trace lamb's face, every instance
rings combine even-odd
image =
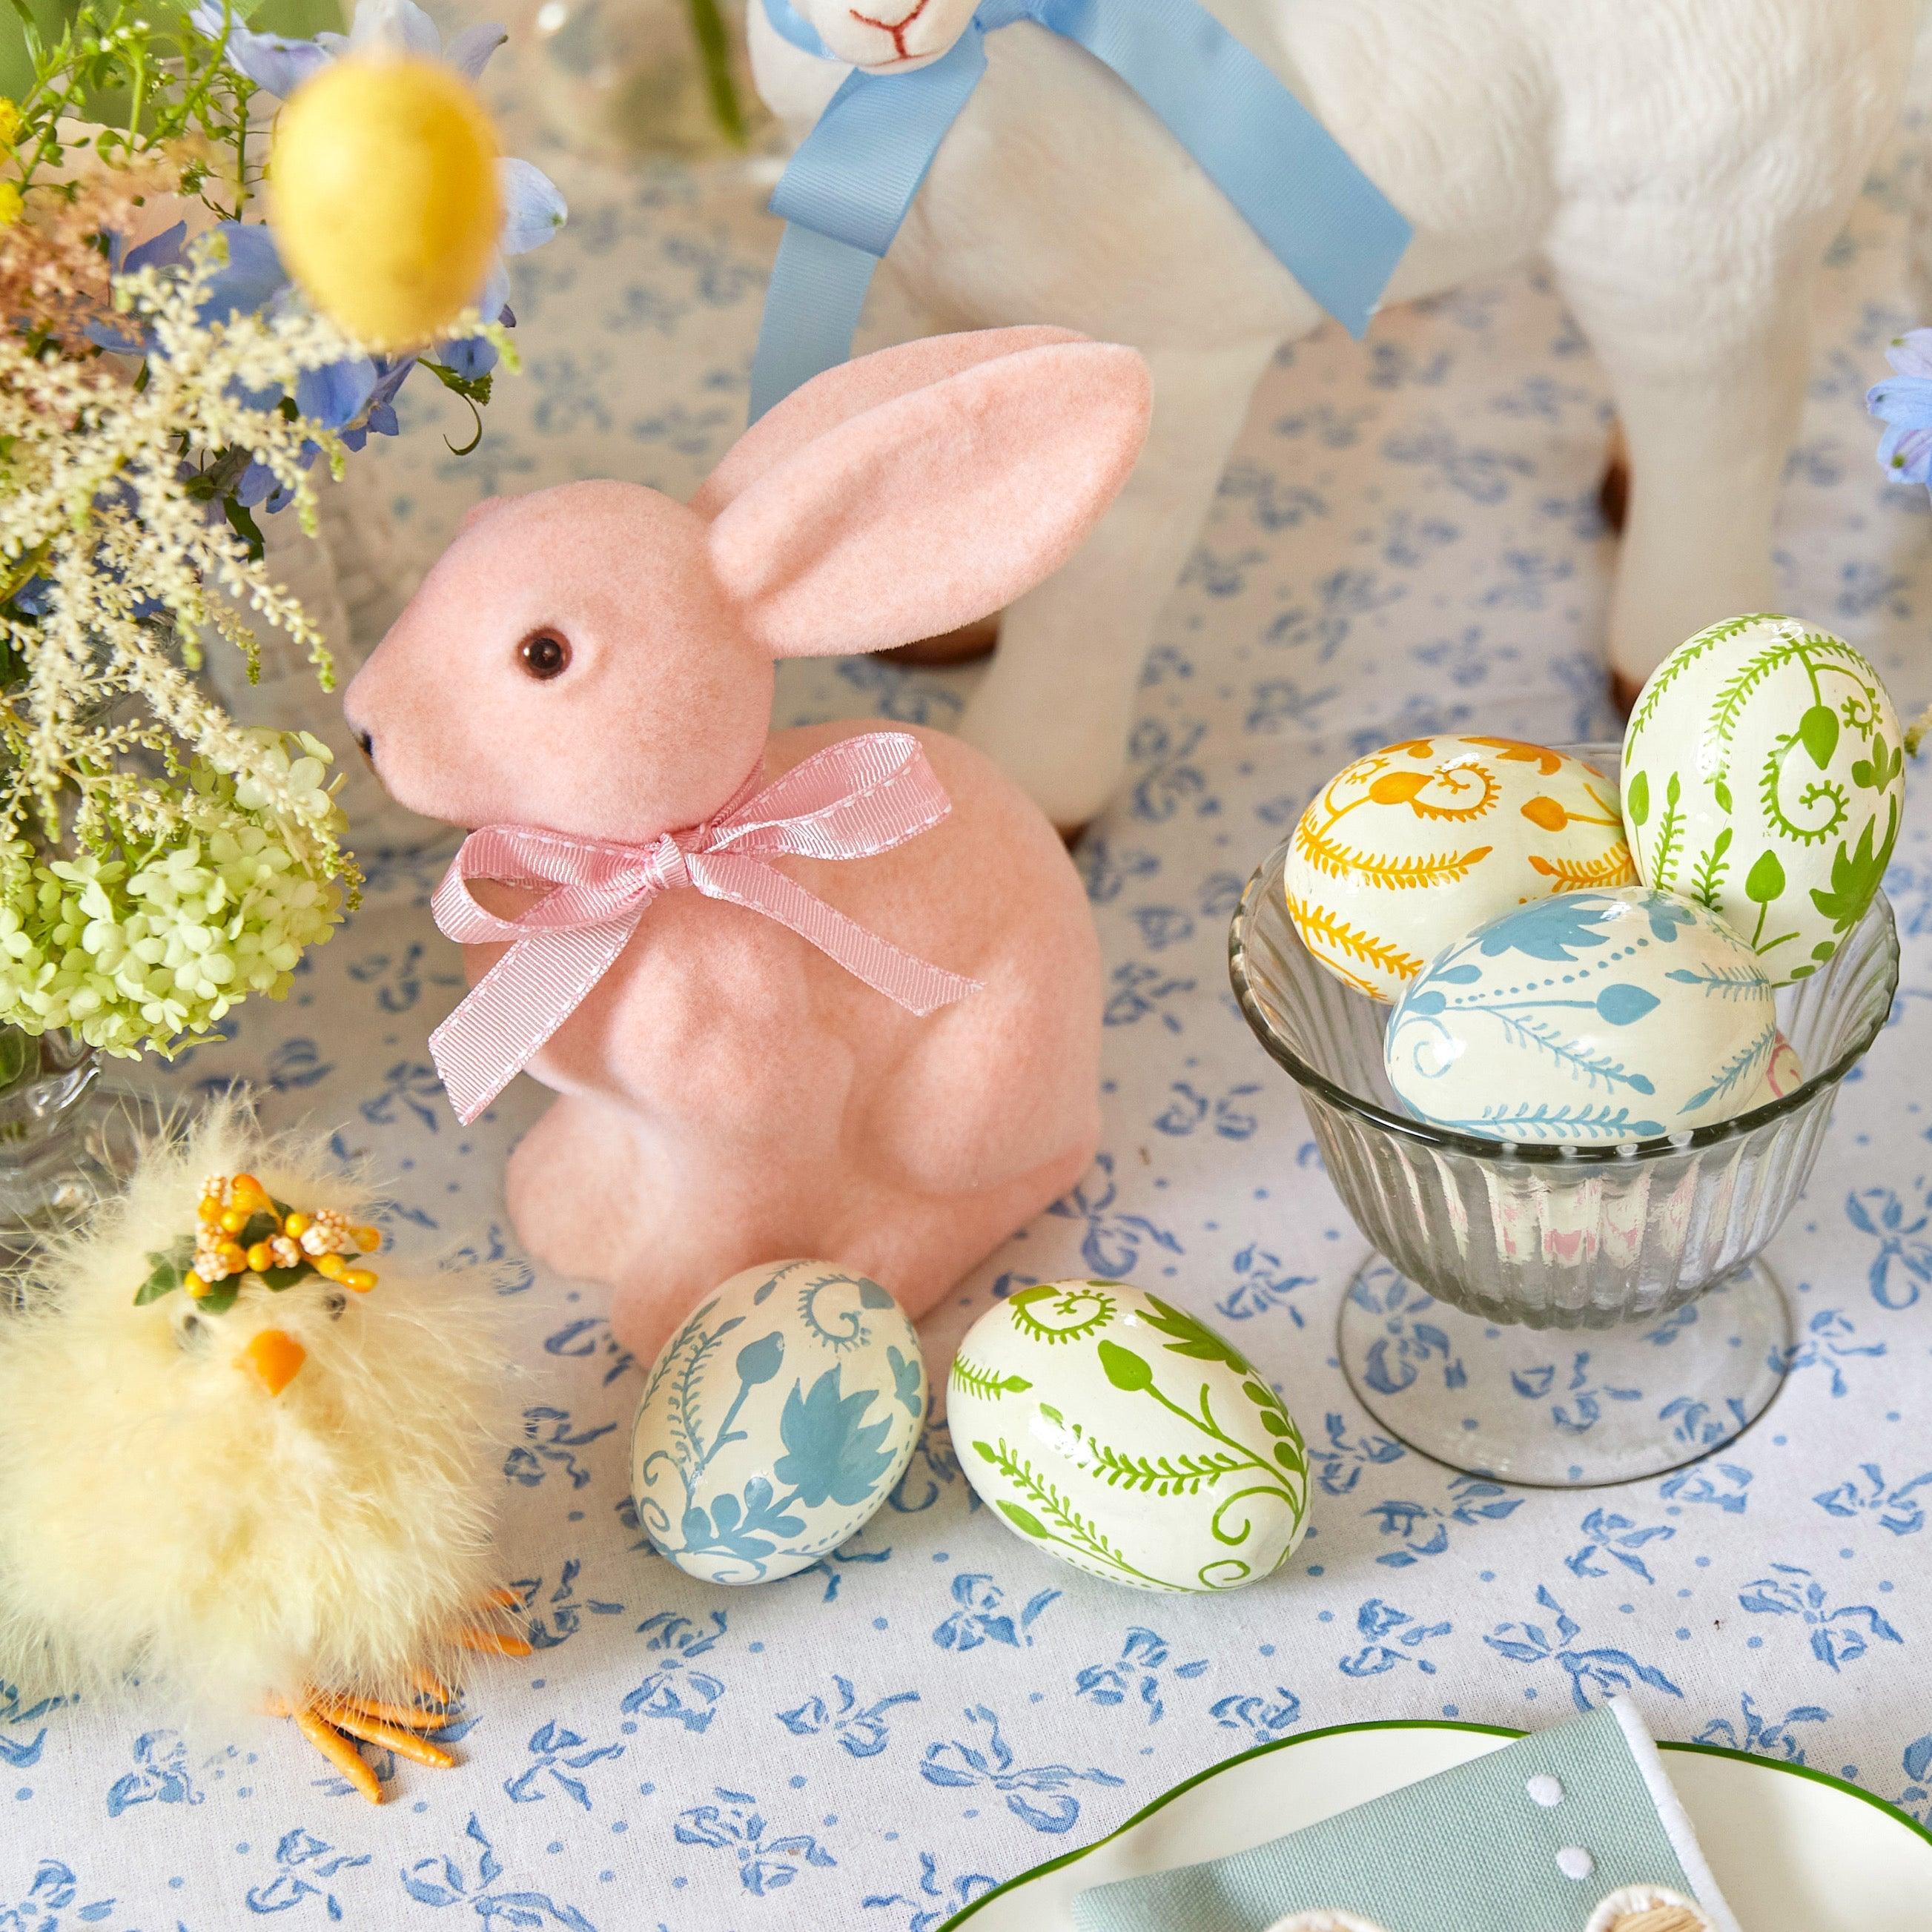
[[[411,810],[464,827],[511,822],[598,838],[635,840],[699,822],[734,793],[760,755],[768,727],[773,677],[769,656],[749,639],[710,572],[702,520],[671,500],[633,484],[589,482],[487,505],[472,515],[350,688],[344,702],[349,722],[388,790]]]
[[[830,54],[872,72],[904,72],[929,64],[951,50],[972,19],[979,0],[861,0],[856,5],[842,4],[842,0],[797,0],[798,10],[817,32]]]

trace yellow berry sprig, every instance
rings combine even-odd
[[[274,1199],[255,1176],[245,1174],[209,1176],[203,1183],[194,1235],[183,1238],[172,1252],[148,1256],[154,1269],[136,1300],[145,1304],[181,1286],[199,1303],[224,1308],[235,1299],[242,1275],[253,1272],[271,1291],[280,1292],[312,1273],[358,1293],[376,1286],[377,1275],[355,1258],[380,1247],[382,1236],[374,1227],[352,1223],[338,1210],[325,1208],[307,1213]]]

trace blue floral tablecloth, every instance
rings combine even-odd
[[[1315,1529],[1287,1573],[1217,1601],[1138,1597],[1046,1562],[974,1504],[937,1420],[886,1510],[835,1557],[790,1581],[735,1594],[688,1582],[647,1550],[628,1512],[625,1445],[640,1374],[611,1340],[597,1292],[517,1268],[506,1288],[526,1371],[524,1437],[502,1467],[504,1564],[527,1602],[535,1657],[474,1676],[453,1773],[401,1767],[382,1810],[348,1793],[284,1725],[190,1736],[148,1708],[27,1704],[0,1685],[0,1927],[5,1932],[194,1932],[252,1924],[740,1932],[795,1924],[926,1932],[1001,1878],[1101,1834],[1189,1773],[1256,1742],[1342,1720],[1408,1714],[1534,1725],[1629,1690],[1661,1736],[1711,1740],[1829,1769],[1932,1819],[1932,849],[1922,801],[1890,880],[1906,960],[1893,1025],[1842,1096],[1831,1144],[1774,1250],[1798,1306],[1790,1383],[1766,1420],[1719,1456],[1666,1479],[1596,1494],[1520,1492],[1447,1472],[1381,1436],[1351,1397],[1332,1355],[1337,1300],[1366,1248],[1324,1179],[1294,1091],[1255,1048],[1226,990],[1225,929],[1243,879],[1332,767],[1390,737],[1452,725],[1556,741],[1611,734],[1598,648],[1612,548],[1594,502],[1610,418],[1604,379],[1541,277],[1523,274],[1382,319],[1365,349],[1330,331],[1280,358],[1147,669],[1128,788],[1079,852],[1108,957],[1106,1150],[1087,1180],[927,1325],[934,1364],[1001,1284],[1082,1272],[1132,1276],[1222,1324],[1286,1394],[1316,1455]],[[574,218],[559,242],[518,266],[524,380],[502,381],[482,448],[459,460],[454,410],[383,453],[404,537],[426,557],[477,495],[604,472],[688,491],[740,427],[771,229],[742,177],[602,174],[557,161]],[[543,1101],[526,1082],[469,1131],[446,1108],[424,1042],[460,988],[455,959],[423,910],[438,856],[382,860],[353,925],[307,964],[286,1005],[248,1008],[231,1045],[184,1065],[180,1082],[257,1082],[274,1119],[316,1115],[396,1173],[404,1241],[517,1259],[500,1200],[502,1154]],[[1932,697],[1932,520],[1923,493],[1886,487],[1861,401],[1891,334],[1924,316],[1911,285],[1908,208],[1923,196],[1916,121],[1887,153],[1831,260],[1812,396],[1779,527],[1786,603],[1863,644],[1913,710]],[[970,673],[919,675],[859,660],[788,670],[784,712],[952,722]],[[1586,1348],[1551,1335],[1548,1381],[1589,1394]]]

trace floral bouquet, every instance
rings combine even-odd
[[[1868,412],[1887,424],[1876,452],[1880,466],[1889,480],[1932,488],[1932,328],[1921,327],[1892,340],[1886,357],[1894,374],[1870,387],[1866,399]],[[1905,750],[1915,755],[1932,728],[1932,708],[1929,708],[1910,725],[1905,736]]]
[[[190,16],[154,22],[131,0],[84,0],[58,39],[43,38],[22,7],[34,77],[17,103],[0,101],[0,1085],[16,1082],[34,1060],[32,1037],[62,1033],[106,1054],[169,1055],[211,1037],[233,1005],[252,992],[280,997],[304,949],[327,938],[358,885],[325,746],[306,734],[237,727],[198,683],[203,646],[243,652],[253,676],[264,624],[307,655],[325,686],[332,677],[326,640],[266,565],[260,517],[287,510],[313,535],[317,462],[336,475],[371,435],[397,433],[396,397],[418,368],[480,411],[513,322],[501,258],[547,240],[565,216],[556,189],[527,162],[500,160],[500,255],[476,302],[445,340],[409,355],[371,352],[305,304],[285,272],[258,195],[274,103],[341,52],[382,42],[476,76],[504,35],[474,28],[448,47],[412,0],[365,0],[351,33],[295,41],[249,30],[252,0],[206,0]]]

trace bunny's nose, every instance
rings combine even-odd
[[[366,760],[374,766],[374,742],[373,732],[367,728],[356,728],[353,732],[354,739]]]

